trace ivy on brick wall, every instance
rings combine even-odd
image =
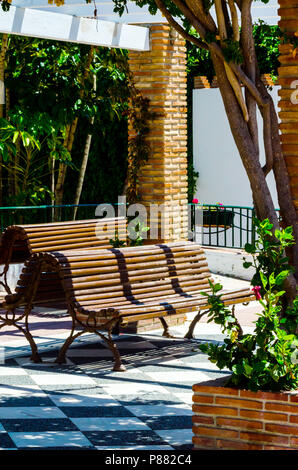
[[[142,96],[141,92],[137,88],[134,83],[133,75],[126,62],[126,73],[128,81],[128,85],[130,100],[130,105],[127,112],[129,121],[133,131],[130,135],[128,141],[128,166],[125,191],[128,203],[134,203],[139,200],[139,176],[140,168],[145,164],[148,159],[151,147],[146,138],[150,131],[150,121],[154,120],[155,114],[149,110],[149,106],[150,100]]]

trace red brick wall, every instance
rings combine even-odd
[[[298,80],[298,52],[293,54],[293,48],[288,44],[282,44],[280,47],[280,56],[279,60],[281,64],[278,72],[279,76],[278,82],[281,87],[279,94],[280,98],[279,105],[280,109],[279,116],[281,121],[280,126],[283,152],[289,173],[293,198],[296,206],[296,210],[298,210],[298,104],[291,103],[291,96],[295,90],[290,85],[296,80]],[[280,8],[278,12],[280,17],[279,25],[282,30],[287,31],[288,34],[294,36],[294,33],[298,31],[298,0],[279,0],[279,4]]]
[[[193,415],[193,443],[195,449],[260,450],[281,450],[298,449],[298,392],[280,393],[254,392],[229,388],[201,385],[193,385]]]

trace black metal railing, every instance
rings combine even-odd
[[[231,206],[215,204],[198,204],[192,203],[188,205],[190,222],[189,226],[194,236],[190,236],[190,239],[195,239],[203,245],[208,246],[232,248],[243,248],[246,242],[253,243],[256,236],[256,232],[254,224],[255,211],[252,207]],[[67,221],[73,220],[74,216],[74,209],[77,208],[76,216],[76,220],[80,220],[93,219],[104,215],[104,211],[95,211],[100,204],[85,204],[73,205],[72,204],[55,206],[48,205],[36,206],[22,206],[0,207],[0,227],[2,232],[8,225],[43,223],[47,223],[57,220],[57,213],[60,220]],[[123,203],[106,204],[111,209],[112,205],[115,215],[123,215]]]
[[[256,216],[254,208],[250,207],[221,205],[217,204],[198,204],[190,203],[191,231],[196,234],[196,240],[205,246],[209,246],[231,248],[244,248],[246,243],[254,243],[256,236],[256,230],[254,220]],[[278,214],[280,210],[276,209]]]

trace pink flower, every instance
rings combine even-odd
[[[199,202],[198,199],[194,199],[193,198],[192,203],[197,204]]]
[[[260,293],[261,287],[262,286],[254,286],[252,289],[253,293],[254,292],[256,299],[257,300],[261,300],[262,298]]]

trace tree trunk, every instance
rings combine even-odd
[[[292,255],[292,262],[297,270],[298,264],[298,225],[297,216],[290,188],[289,177],[281,147],[277,114],[271,97],[261,81],[257,63],[253,33],[251,10],[253,0],[218,0],[214,0],[217,25],[214,29],[210,15],[201,11],[205,9],[203,0],[171,0],[187,19],[198,34],[199,38],[191,34],[188,29],[182,27],[172,14],[167,3],[162,0],[154,0],[157,6],[166,18],[171,26],[187,40],[200,48],[209,50],[214,67],[232,134],[250,183],[255,210],[259,219],[268,219],[274,224],[274,229],[279,228],[279,222],[265,177],[273,170],[277,191],[283,226],[292,226],[296,244],[290,251]],[[258,133],[256,114],[257,105],[263,117],[263,136],[266,159],[266,164],[262,167],[259,160]],[[287,300],[290,304],[297,292],[297,281],[292,274],[286,281],[284,286],[287,293]],[[238,13],[241,13],[241,32],[239,44],[238,25]],[[227,61],[227,52],[231,54],[237,51],[238,57]],[[245,103],[243,97],[240,84],[245,86]],[[243,62],[241,67],[238,54],[242,54]],[[233,39],[233,48],[226,42]],[[230,16],[227,10],[227,3],[230,9]],[[197,8],[192,8],[195,2]]]
[[[86,139],[83,157],[81,165],[79,177],[77,185],[76,193],[74,201],[74,205],[78,205],[80,200],[82,190],[86,171],[87,166],[88,162],[91,145],[92,138],[92,134],[88,134]],[[96,85],[96,76],[97,75],[93,74],[93,90],[95,93],[97,88]],[[75,221],[78,208],[79,207],[74,207],[73,218]],[[94,122],[94,116],[93,116],[90,121],[91,126],[93,126]]]
[[[244,119],[237,100],[226,75],[224,65],[216,55],[212,53],[212,57],[215,69],[220,90],[222,97],[232,133],[242,161],[247,173],[252,191],[253,197],[257,205],[258,212],[262,219],[269,218],[276,228],[279,227],[278,220],[270,192],[258,157],[258,153],[251,137],[247,122]]]
[[[63,201],[63,195],[64,185],[66,174],[67,166],[64,162],[60,162],[58,171],[58,175],[55,190],[55,205],[61,205]],[[68,128],[66,132],[66,136],[64,141],[64,145],[67,150],[71,153],[73,145],[74,138],[77,126],[78,121],[78,117],[76,117]]]
[[[91,144],[92,138],[92,134],[88,134],[86,139],[83,157],[81,165],[80,172],[77,185],[76,193],[74,201],[74,205],[78,205],[80,200],[86,170],[88,162],[89,155]],[[74,207],[73,218],[75,221],[78,208],[79,207]],[[94,120],[92,117],[91,124],[93,124]]]
[[[212,54],[213,61],[220,90],[233,136],[248,177],[250,184],[254,201],[258,215],[261,220],[268,218],[274,226],[274,229],[279,228],[279,223],[270,192],[266,181],[266,177],[259,161],[259,156],[253,141],[248,124],[245,121],[233,91],[226,75],[224,65],[216,55]],[[286,168],[280,152],[280,159],[275,163],[276,171],[282,173],[277,176],[277,184],[281,202],[284,208],[288,207],[291,213],[290,207],[292,203],[290,196],[290,192],[286,190],[288,177]],[[297,284],[293,276],[289,276],[285,285],[286,290],[289,303],[296,297],[297,288]],[[276,118],[275,132],[271,137],[279,142],[278,125]],[[293,218],[291,225],[297,226],[297,218],[295,213],[295,221]],[[286,220],[289,222],[289,215]]]

